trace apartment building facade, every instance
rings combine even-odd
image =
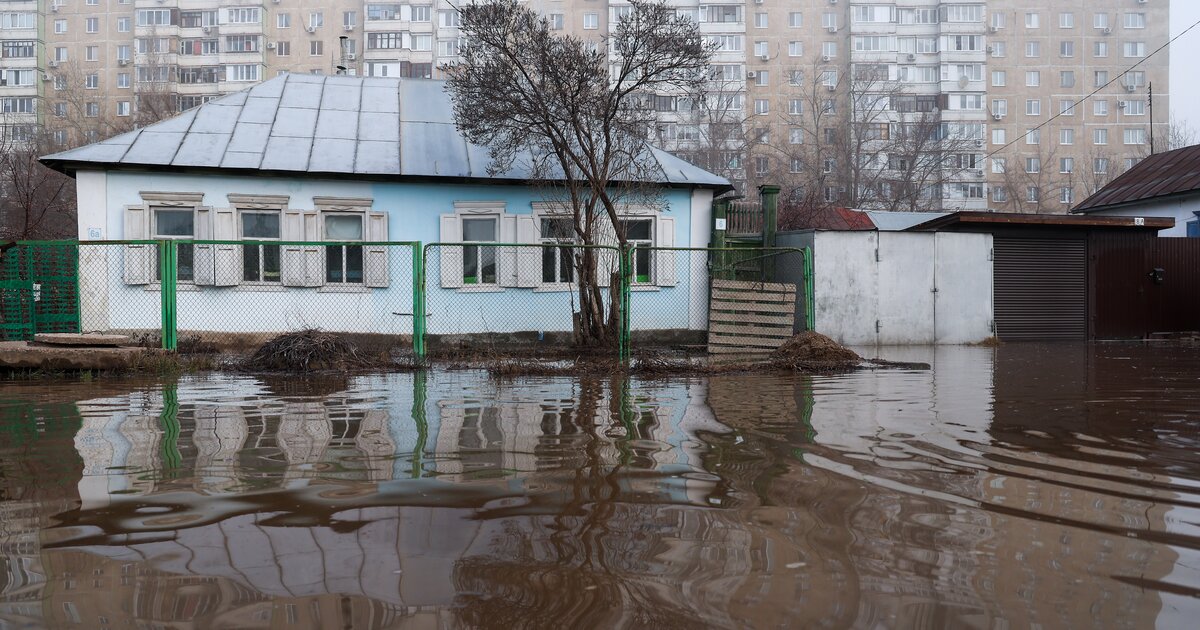
[[[1168,0],[986,0],[670,0],[680,14],[692,18],[715,47],[712,83],[703,98],[659,94],[647,103],[659,112],[658,143],[703,167],[728,177],[745,190],[765,182],[780,183],[793,199],[823,204],[881,209],[1064,211],[1147,154],[1152,135],[1165,145],[1169,93],[1167,50],[1148,58],[1168,37]],[[189,108],[285,72],[440,78],[439,65],[456,59],[461,41],[455,4],[441,0],[0,0],[1,123],[9,137],[24,138],[43,125],[64,142],[78,143]],[[530,0],[528,5],[548,16],[554,29],[599,43],[631,6],[622,0]],[[1153,125],[1147,89],[1154,84]]]

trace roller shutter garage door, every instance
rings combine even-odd
[[[1003,341],[1064,340],[1086,340],[1087,291],[1086,286],[1086,239],[1021,238],[998,238],[994,240],[994,295],[996,334]]]

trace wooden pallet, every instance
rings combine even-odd
[[[796,284],[737,281],[713,279],[710,301],[708,349],[710,354],[745,354],[768,353],[776,349],[793,336],[796,302]]]

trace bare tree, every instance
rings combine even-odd
[[[1172,114],[1168,126],[1168,148],[1171,150],[1182,148],[1200,143],[1200,134],[1195,127],[1191,126],[1186,120],[1179,118]]]
[[[444,68],[459,130],[469,141],[488,147],[493,174],[519,165],[529,170],[532,179],[550,184],[570,212],[577,241],[585,245],[601,244],[610,235],[623,250],[628,245],[624,226],[619,217],[626,196],[648,194],[637,183],[656,180],[659,174],[648,143],[656,114],[647,102],[654,94],[695,94],[708,66],[711,50],[703,43],[697,24],[660,1],[635,0],[600,47],[551,29],[550,21],[515,0],[494,0],[460,7],[464,43],[458,64]],[[617,299],[606,310],[598,276],[598,256],[589,248],[575,258],[579,311],[576,315],[576,340],[583,345],[600,345],[609,340],[616,331]]]
[[[0,119],[0,240],[73,238],[75,231],[75,189],[73,179],[40,165],[38,157],[53,151],[54,146],[46,131],[38,129],[29,134],[16,135],[13,130],[17,125],[9,125]]]

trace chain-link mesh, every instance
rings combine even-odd
[[[617,351],[619,328],[611,305],[619,290],[619,250],[613,247],[560,244],[528,245],[475,243],[425,245],[426,328],[432,353],[451,351],[469,344],[471,336],[485,344],[542,346],[546,350],[567,348],[586,338],[594,339],[601,350]],[[587,295],[580,289],[579,277],[588,272],[596,279]]]
[[[464,349],[529,347],[535,355],[585,347],[626,357],[631,346],[711,346],[713,332],[773,333],[778,338],[810,327],[811,263],[809,251],[781,248],[695,248],[635,247],[624,254],[616,247],[556,243],[524,244],[471,243],[436,244],[351,242],[195,241],[38,242],[6,249],[0,264],[0,327],[5,339],[30,339],[35,332],[100,332],[129,334],[149,345],[177,339],[181,351],[199,347],[246,352],[279,333],[312,328],[353,335],[360,345],[392,351],[411,348],[419,355]],[[588,274],[596,280],[581,290],[579,279]],[[163,273],[176,278],[173,292]],[[622,277],[628,280],[628,293],[622,291]]]

